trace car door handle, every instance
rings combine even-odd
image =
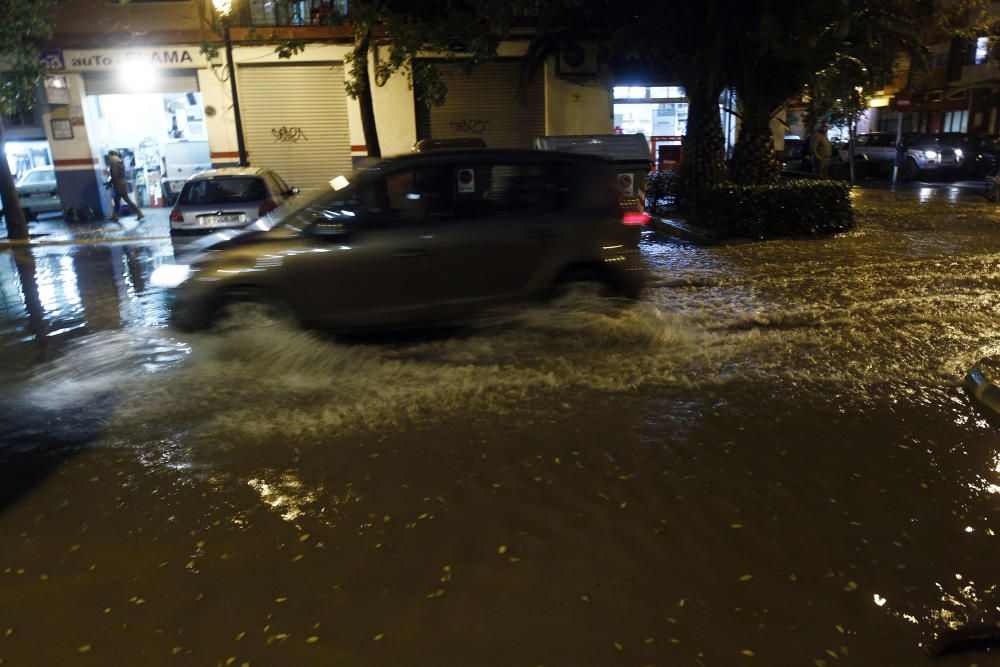
[[[422,248],[411,248],[401,250],[393,254],[394,257],[407,258],[411,258],[424,257],[429,255],[429,251]]]

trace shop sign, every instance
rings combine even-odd
[[[70,50],[62,51],[66,71],[111,71],[124,64],[136,63],[164,69],[177,68],[189,69],[207,66],[207,62],[197,47],[163,47],[157,48]]]

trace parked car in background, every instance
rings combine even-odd
[[[968,176],[980,176],[995,175],[1000,165],[1000,142],[997,137],[971,133],[943,133],[935,135],[940,143],[962,151],[962,159],[960,159],[960,169],[962,174]]]
[[[931,175],[939,175],[957,174],[965,158],[965,152],[962,148],[951,146],[941,141],[939,136],[920,133],[904,133],[900,144],[903,152],[901,168],[901,175],[907,179],[922,179]]]
[[[163,153],[164,171],[160,185],[163,197],[168,206],[172,206],[176,201],[182,189],[188,178],[195,174],[211,170],[211,160],[208,141],[191,141],[183,140],[170,142],[165,145]]]
[[[880,161],[893,162],[896,157],[896,137],[894,133],[863,133],[855,136],[854,147],[855,159],[870,161]],[[850,142],[845,142],[840,146],[839,157],[844,161],[850,161]]]
[[[223,228],[243,227],[282,205],[289,198],[298,193],[298,188],[289,187],[273,170],[265,168],[226,168],[198,173],[186,181],[169,216],[171,234],[204,233]]]
[[[56,179],[53,166],[30,168],[15,182],[15,188],[22,208],[27,219],[32,220],[36,218],[38,213],[62,211],[62,206],[58,193]]]
[[[644,284],[645,273],[638,245],[646,215],[619,206],[614,163],[599,157],[555,152],[469,149],[418,153],[388,159],[331,181],[331,189],[262,218],[245,230],[220,232],[214,245],[199,241],[203,253],[190,265],[168,265],[158,268],[152,283],[172,289],[172,321],[181,328],[200,328],[211,324],[231,306],[249,302],[292,315],[305,325],[336,329],[376,329],[447,324],[463,321],[486,306],[553,294],[579,284],[635,298]]]

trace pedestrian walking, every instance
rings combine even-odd
[[[810,148],[810,152],[813,158],[814,170],[821,178],[828,178],[829,166],[832,154],[832,147],[827,137],[828,127],[826,123],[821,123],[813,137]]]
[[[124,200],[136,214],[137,220],[141,222],[144,218],[144,214],[133,201],[130,196],[124,165],[118,151],[112,149],[108,154],[108,159],[110,175],[110,184],[112,192],[113,208],[111,216],[112,221],[118,220],[121,201]]]

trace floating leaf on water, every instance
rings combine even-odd
[[[291,558],[292,562],[297,562],[303,559],[303,554],[299,554]]]
[[[512,556],[507,559],[511,563],[517,563],[521,561],[521,558]]]
[[[586,602],[590,602],[590,599],[588,595],[583,595],[579,598],[583,601]]]
[[[835,659],[839,659],[838,655],[835,651],[828,649],[825,652],[825,653]]]
[[[386,633],[379,633],[375,635],[374,634],[373,639],[375,641],[379,641],[384,638],[385,634]]]
[[[858,586],[858,584],[857,583],[853,581],[849,581],[847,585],[847,588],[852,591],[853,591],[857,590]]]
[[[752,657],[756,654],[751,650],[749,649],[744,649],[740,651],[742,655],[750,657]]]
[[[248,633],[244,632],[240,632],[235,636],[234,641],[239,641],[243,639],[246,635]]]
[[[839,624],[836,624],[835,626],[839,633],[844,634],[845,632],[845,628]]]
[[[231,656],[226,659],[225,664],[227,666],[231,665],[236,662],[236,658],[235,656]]]
[[[311,644],[315,643],[319,641],[319,637],[314,635],[306,638],[305,643],[310,644]]]
[[[734,523],[729,526],[734,529],[739,529],[743,528],[743,525],[738,523]]]
[[[617,641],[616,640],[613,644],[618,651],[622,651],[623,649],[623,644]]]
[[[84,644],[79,646],[78,646],[77,650],[81,653],[86,653],[91,651],[93,647],[89,644]]]
[[[746,574],[739,577],[739,581],[742,582],[747,582],[751,580],[752,580],[753,576],[750,574]]]
[[[310,534],[306,533],[300,535],[298,539],[300,542],[304,542],[310,539]]]
[[[648,645],[654,643],[654,639],[655,638],[649,637],[644,640],[644,643]]]
[[[286,597],[277,597],[276,599],[275,597],[275,602],[279,603],[283,603],[287,601],[289,599]]]
[[[507,546],[505,545],[500,545],[498,549],[498,554],[502,555],[506,553],[507,551]]]
[[[184,647],[174,646],[171,651],[172,655],[177,655],[181,653],[184,649],[182,648]]]

